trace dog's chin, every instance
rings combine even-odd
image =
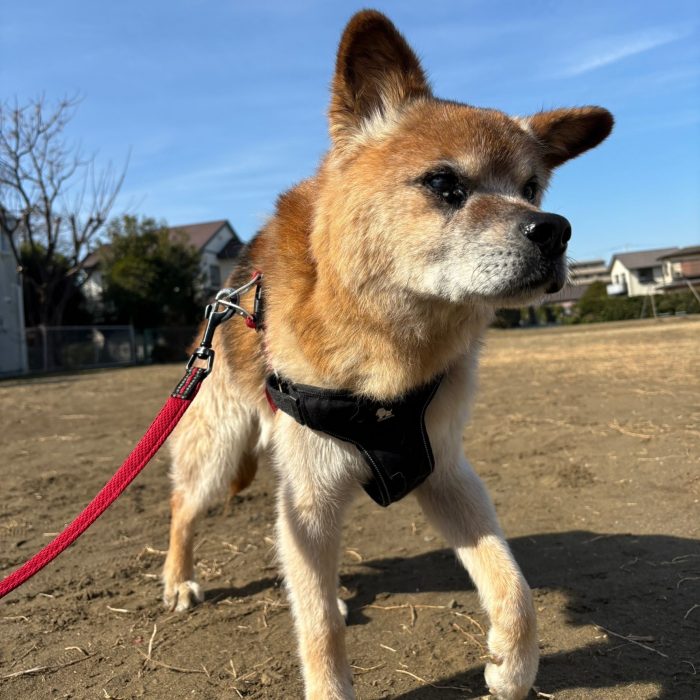
[[[562,279],[557,278],[557,279],[552,280],[546,288],[545,291],[546,294],[553,294],[559,292],[563,287],[565,283],[565,278],[560,278]]]
[[[513,280],[503,289],[490,297],[495,306],[504,308],[517,307],[542,300],[545,295],[553,294],[562,289],[566,281],[565,273],[557,271],[553,274],[543,278]]]

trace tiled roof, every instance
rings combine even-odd
[[[631,270],[656,266],[662,257],[678,251],[677,247],[671,248],[667,248],[637,251],[628,253],[623,253],[615,254],[611,261],[611,267],[616,260],[620,261],[627,269]]]
[[[236,257],[232,253],[242,246],[235,231],[229,222],[225,219],[215,221],[192,224],[173,226],[168,229],[172,234],[180,231],[186,234],[190,242],[198,251],[205,247],[212,238],[223,226],[227,225],[233,233],[233,237],[216,256],[221,258]],[[99,265],[100,261],[100,252],[104,249],[108,249],[110,244],[102,244],[94,251],[89,254],[85,260],[84,265],[85,269],[91,269]]]
[[[223,226],[228,225],[233,230],[227,220],[219,220],[215,221],[175,226],[169,228],[170,232],[178,231],[182,231],[188,235],[191,244],[200,251]],[[234,236],[236,235],[234,230]]]
[[[545,303],[555,303],[553,304],[576,301],[578,302],[591,285],[589,284],[580,284],[576,285],[566,284],[561,290],[553,294],[548,294],[545,298]]]
[[[98,248],[90,253],[85,259],[83,265],[84,268],[89,270],[89,269],[97,267],[101,261],[101,252],[110,248],[110,244],[101,244]]]
[[[691,246],[682,248],[675,249],[670,253],[659,257],[659,259],[681,261],[687,258],[700,256],[700,246]]]
[[[591,267],[606,267],[605,259],[592,259],[590,260],[574,261],[570,262],[569,267],[571,270],[575,270],[579,269],[584,270]]]

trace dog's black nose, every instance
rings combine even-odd
[[[551,258],[555,258],[563,254],[571,237],[571,226],[568,220],[560,215],[541,212],[534,212],[529,214],[527,219],[519,224],[520,231],[530,240],[538,246],[544,255]]]

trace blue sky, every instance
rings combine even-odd
[[[4,4],[0,31],[0,83],[3,95],[24,100],[42,93],[50,100],[78,93],[84,98],[70,127],[70,136],[98,155],[98,163],[121,165],[131,152],[125,184],[115,213],[126,210],[181,224],[227,217],[245,240],[272,214],[276,194],[312,172],[328,144],[325,113],[337,42],[347,18],[366,3],[303,1],[234,2],[195,0],[151,0],[107,2],[37,0]],[[439,96],[520,114],[561,106],[600,104],[614,112],[618,123],[612,137],[598,149],[560,168],[544,206],[571,219],[574,233],[570,251],[573,258],[608,257],[615,251],[700,243],[700,5],[697,0],[627,1],[533,0],[526,2],[483,0],[442,3],[419,1],[372,3],[391,17],[419,54]]]

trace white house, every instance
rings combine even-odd
[[[201,252],[201,265],[204,276],[205,291],[209,294],[221,288],[233,268],[236,259],[243,245],[230,223],[226,219],[209,222],[183,225],[171,227],[170,231],[174,233],[180,231],[186,234],[192,246]]]
[[[6,233],[0,229],[0,376],[18,374],[27,371],[27,358],[21,278],[17,269],[17,265],[11,250],[9,240]]]
[[[607,287],[608,294],[612,296],[621,295],[632,297],[660,293],[665,283],[664,272],[664,264],[662,258],[677,251],[676,247],[615,254],[612,259],[610,269],[611,284]]]

